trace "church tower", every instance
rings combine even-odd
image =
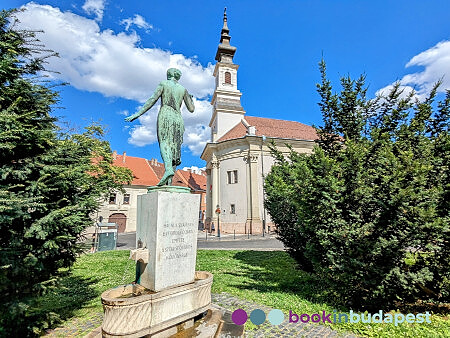
[[[236,51],[236,47],[230,45],[230,40],[229,29],[227,25],[227,16],[225,7],[223,22],[223,27],[221,33],[220,43],[218,47],[215,59],[217,62],[214,69],[215,83],[215,90],[211,102],[213,106],[213,112],[209,126],[211,127],[211,139],[214,143],[241,121],[245,113],[244,109],[241,105],[240,98],[242,94],[237,88],[237,72],[239,65],[233,63],[233,58]]]

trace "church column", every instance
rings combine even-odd
[[[206,215],[205,226],[208,231],[210,231],[212,213],[211,200],[212,185],[211,174],[211,169],[206,169],[207,178],[206,193]]]
[[[211,162],[211,180],[212,184],[211,199],[211,217],[212,223],[214,223],[215,230],[217,231],[217,215],[215,212],[216,208],[219,203],[219,186],[220,182],[219,177],[220,173],[219,172],[219,163],[218,159],[214,156]]]
[[[260,211],[259,194],[259,190],[258,163],[258,155],[251,155],[250,158],[251,177],[252,205],[252,220],[254,221],[261,222],[260,217]]]
[[[259,183],[258,174],[258,155],[250,153],[245,159],[247,163],[247,178],[248,176],[247,185],[247,217],[246,228],[251,234],[260,232],[261,223],[260,214],[259,196],[258,181]]]
[[[246,164],[246,177],[247,177],[246,181],[247,211],[247,218],[245,226],[245,233],[251,232],[250,231],[251,222],[252,216],[252,200],[251,195],[252,197],[251,186],[251,173],[250,160],[248,156],[244,156],[244,160]]]

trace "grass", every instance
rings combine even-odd
[[[227,251],[199,250],[197,260],[197,269],[209,271],[214,274],[213,293],[225,292],[240,298],[244,299],[276,309],[280,309],[286,314],[291,310],[296,313],[307,313],[311,314],[324,311],[331,313],[335,309],[341,312],[348,312],[348,308],[338,307],[336,295],[322,281],[307,273],[296,270],[294,261],[284,252],[240,251]],[[40,308],[44,311],[53,311],[68,321],[75,317],[79,323],[87,321],[95,314],[102,311],[100,296],[104,290],[134,281],[134,262],[128,259],[129,251],[110,251],[81,256],[72,269],[72,273],[63,279],[63,287],[41,299]],[[345,323],[328,325],[336,330],[352,332],[359,336],[378,337],[450,337],[450,321],[445,316],[432,314],[431,324],[401,324],[397,326],[390,324],[355,324]]]

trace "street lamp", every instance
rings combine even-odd
[[[218,204],[215,211],[215,212],[217,215],[217,226],[218,230],[217,235],[219,239],[220,237],[220,216],[221,210]]]

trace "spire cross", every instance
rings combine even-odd
[[[221,31],[220,44],[218,50],[216,54],[216,60],[220,62],[228,62],[232,63],[232,59],[236,50],[236,48],[230,45],[230,41],[231,37],[229,34],[229,29],[227,25],[227,9],[225,6],[224,10],[223,21],[223,26]],[[221,57],[224,56],[224,58]],[[228,61],[223,61],[226,60]]]
[[[225,6],[224,10],[223,25],[222,31],[222,35],[224,33],[228,33],[229,31],[229,30],[227,26],[227,16],[226,12],[227,8]]]

